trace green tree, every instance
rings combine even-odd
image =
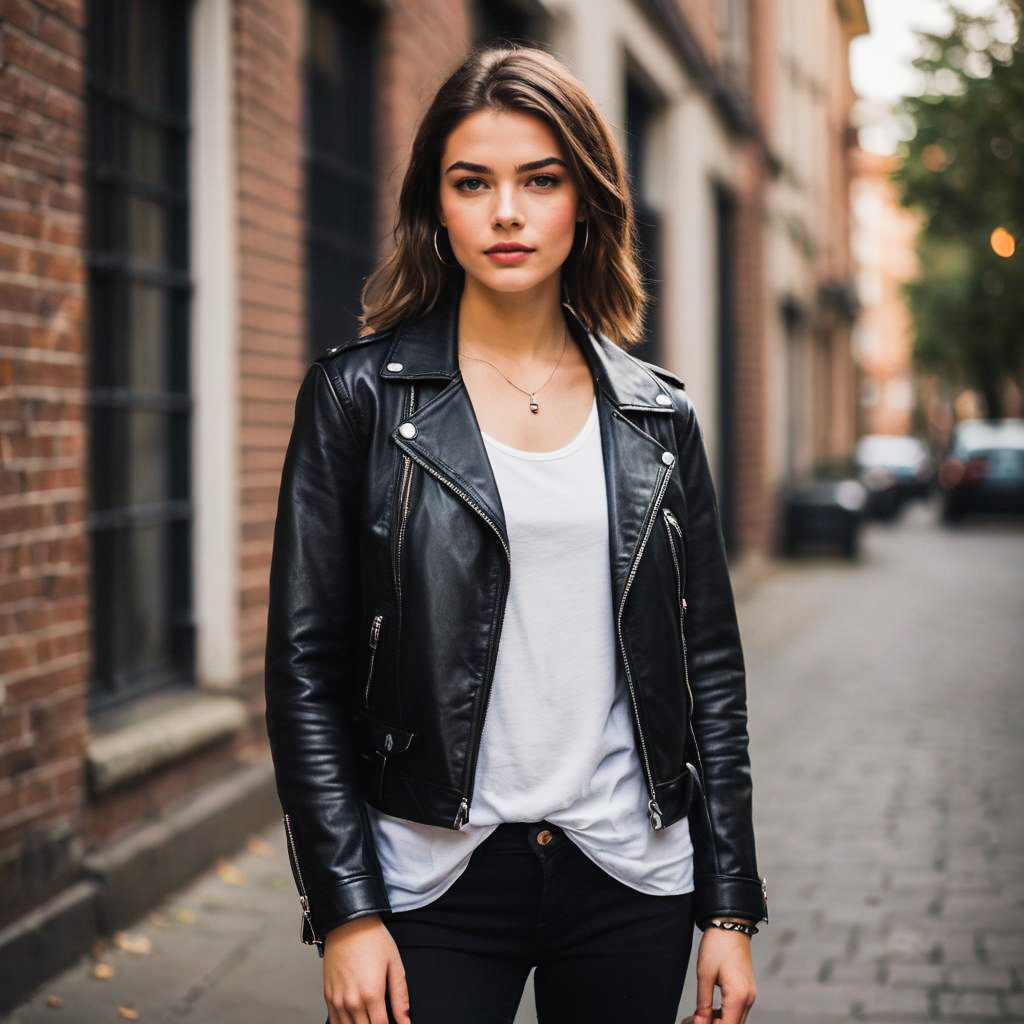
[[[1024,51],[1021,42],[1021,9],[1019,0],[1006,0],[1002,16],[979,17],[966,14],[947,1],[952,27],[946,35],[919,31],[922,50],[914,65],[925,75],[923,93],[905,98],[899,106],[911,125],[912,137],[902,145],[902,162],[894,174],[905,206],[917,209],[923,220],[918,242],[919,276],[905,286],[915,327],[914,360],[920,368],[937,373],[953,385],[974,387],[983,395],[988,416],[1002,416],[1003,387],[1009,377],[1024,385]],[[1007,258],[994,250],[993,232],[1001,230],[995,241],[1005,253],[1013,240],[1017,251]]]

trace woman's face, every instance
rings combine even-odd
[[[453,252],[467,274],[489,289],[504,292],[523,292],[559,272],[573,245],[576,220],[585,217],[579,211],[578,191],[569,173],[559,141],[543,119],[529,114],[482,109],[466,117],[448,137],[441,164],[440,197],[441,215]],[[487,250],[498,243],[519,243],[530,251],[504,255],[490,255]]]

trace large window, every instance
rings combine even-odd
[[[508,45],[533,46],[545,48],[549,21],[542,5],[536,0],[475,0],[470,9],[472,41],[474,45]]]
[[[89,480],[89,527],[92,555],[90,706],[95,711],[151,690],[192,679],[194,658],[190,562],[192,515],[190,468],[191,397],[189,387],[188,144],[188,4],[155,0],[89,0],[87,7],[88,224]]]
[[[645,87],[630,75],[626,79],[625,113],[626,161],[637,232],[639,262],[649,300],[645,313],[645,335],[643,340],[629,351],[643,359],[661,364],[663,360],[662,329],[662,299],[663,291],[661,273],[662,215],[648,192],[649,174],[647,156],[652,147],[651,134],[658,103]]]
[[[306,9],[305,58],[306,298],[308,351],[311,359],[326,349],[358,334],[361,289],[376,260],[377,188],[377,15],[373,5],[351,0],[309,0]]]

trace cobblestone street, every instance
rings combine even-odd
[[[740,606],[741,627],[747,649],[759,865],[768,882],[770,922],[754,940],[760,995],[752,1018],[760,1024],[826,1024],[849,1021],[1024,1021],[1024,800],[1022,792],[1024,701],[1024,531],[1013,522],[970,523],[950,532],[936,525],[932,509],[917,505],[896,524],[869,527],[861,565],[805,560],[781,568]]]
[[[1011,523],[970,524],[949,533],[935,525],[933,510],[917,505],[899,523],[869,527],[859,565],[836,558],[806,558],[778,566],[739,606],[747,656],[760,871],[767,876],[771,921],[753,941],[759,993],[751,1024],[838,1024],[842,1022],[1024,1022],[1024,799],[1021,794],[1024,687],[1024,528]],[[223,864],[132,929],[153,939],[151,956],[112,947],[104,957],[114,976],[98,981],[90,957],[52,981],[7,1020],[12,1024],[65,1020],[85,1024],[118,1019],[118,1005],[136,1010],[140,1021],[250,1024],[323,1021],[320,960],[297,940],[299,916],[279,825],[274,823],[230,864]],[[679,1017],[694,1009],[696,943]],[[528,982],[516,1024],[533,1024],[532,983]],[[45,1006],[50,993],[61,997],[59,1010]]]

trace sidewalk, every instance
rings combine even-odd
[[[221,860],[198,879],[122,933],[124,949],[112,942],[82,957],[79,963],[56,977],[5,1020],[5,1024],[66,1021],[83,1024],[123,1020],[162,1022],[201,1021],[205,1024],[280,1024],[287,1022],[322,1022],[325,1016],[322,994],[322,963],[315,949],[298,942],[300,911],[286,857],[284,834],[278,821],[260,832],[251,835],[246,845],[234,858]],[[97,966],[108,965],[109,977],[97,977]],[[48,1005],[56,997],[60,1006]]]
[[[767,878],[771,920],[752,943],[759,995],[750,1024],[1024,1023],[1024,884],[1024,813],[1020,735],[1024,722],[1024,631],[1024,529],[978,527],[950,534],[937,528],[921,508],[903,523],[870,528],[861,562],[810,560],[737,573],[736,587],[747,662],[759,869]],[[135,1020],[165,1024],[322,1024],[322,963],[314,948],[299,943],[300,912],[279,818],[250,835],[247,845],[131,925],[124,946],[98,949],[40,988],[5,1021],[9,1024]],[[679,1016],[693,1012],[697,934]],[[535,1024],[531,979],[514,1024]],[[96,964],[109,964],[110,978],[97,978]]]

